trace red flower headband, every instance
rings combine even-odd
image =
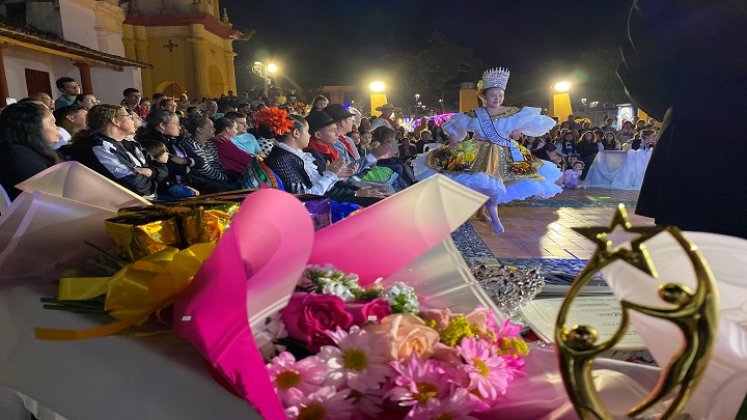
[[[254,118],[256,126],[262,126],[267,127],[270,131],[276,135],[284,135],[293,128],[293,121],[288,119],[288,112],[277,107],[269,107],[254,113]]]

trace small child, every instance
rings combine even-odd
[[[581,186],[580,178],[582,174],[584,167],[584,163],[581,161],[575,161],[571,169],[565,169],[563,177],[563,187],[569,189],[575,189]]]
[[[147,153],[148,167],[152,169],[156,180],[158,184],[157,192],[159,200],[167,200],[175,198],[191,197],[199,195],[198,191],[188,186],[181,184],[172,184],[169,176],[168,169],[166,164],[169,160],[169,153],[166,145],[159,141],[153,140],[145,140],[140,144]]]

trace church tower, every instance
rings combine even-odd
[[[123,27],[123,40],[126,58],[152,64],[154,68],[142,70],[142,82],[144,95],[150,96],[158,91],[172,97],[186,92],[191,98],[216,97],[230,90],[236,92],[234,61],[235,56],[232,41],[242,34],[233,30],[225,9],[221,15],[219,0],[129,0],[127,14]]]

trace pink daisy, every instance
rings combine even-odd
[[[288,352],[283,352],[272,359],[271,363],[267,364],[267,369],[272,381],[279,396],[284,402],[288,397],[288,391],[297,390],[303,393],[309,393],[314,391],[323,385],[327,372],[326,366],[315,356],[309,357],[297,362],[292,354]]]
[[[289,393],[289,407],[285,409],[285,414],[291,419],[308,420],[326,420],[349,418],[352,416],[353,408],[353,401],[348,398],[349,390],[338,391],[332,386],[325,386],[309,394],[298,392]]]
[[[467,372],[469,379],[468,389],[471,391],[477,391],[480,397],[491,401],[495,399],[506,392],[510,380],[513,379],[513,369],[509,368],[505,360],[497,352],[494,346],[485,340],[470,338],[464,338],[461,343],[457,348],[465,363],[460,367]]]
[[[423,411],[408,418],[408,419],[419,420],[477,420],[475,417],[468,415],[475,410],[476,406],[474,402],[470,399],[469,392],[463,388],[457,388],[455,392],[445,399],[432,399],[428,400]]]
[[[414,406],[409,415],[417,414],[424,409],[429,400],[445,398],[451,387],[451,383],[441,361],[430,359],[424,360],[415,355],[405,361],[390,362],[397,374],[394,381],[394,387],[385,394],[385,398],[395,402],[402,407]]]
[[[323,346],[318,355],[319,359],[328,367],[327,383],[340,389],[346,387],[363,392],[374,389],[378,389],[392,373],[387,363],[386,349],[382,346],[374,335],[370,334],[354,325],[348,333],[339,328],[335,333],[328,332],[328,334],[338,346]]]

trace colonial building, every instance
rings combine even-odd
[[[57,79],[66,75],[80,81],[83,92],[94,93],[102,102],[117,103],[122,99],[121,92],[124,87],[141,87],[141,69],[149,68],[148,64],[124,57],[125,51],[122,41],[122,25],[125,15],[117,0],[59,0],[41,1],[5,0],[0,6],[0,101],[8,98],[19,99],[37,92],[45,92],[54,97],[60,95],[53,83]]]
[[[123,37],[125,54],[128,59],[154,64],[152,68],[143,69],[142,80],[145,95],[160,92],[170,96],[186,93],[192,98],[216,97],[230,90],[237,92],[234,69],[234,54],[232,41],[242,34],[233,30],[224,9],[221,19],[219,0],[129,0],[127,14],[123,27]]]

